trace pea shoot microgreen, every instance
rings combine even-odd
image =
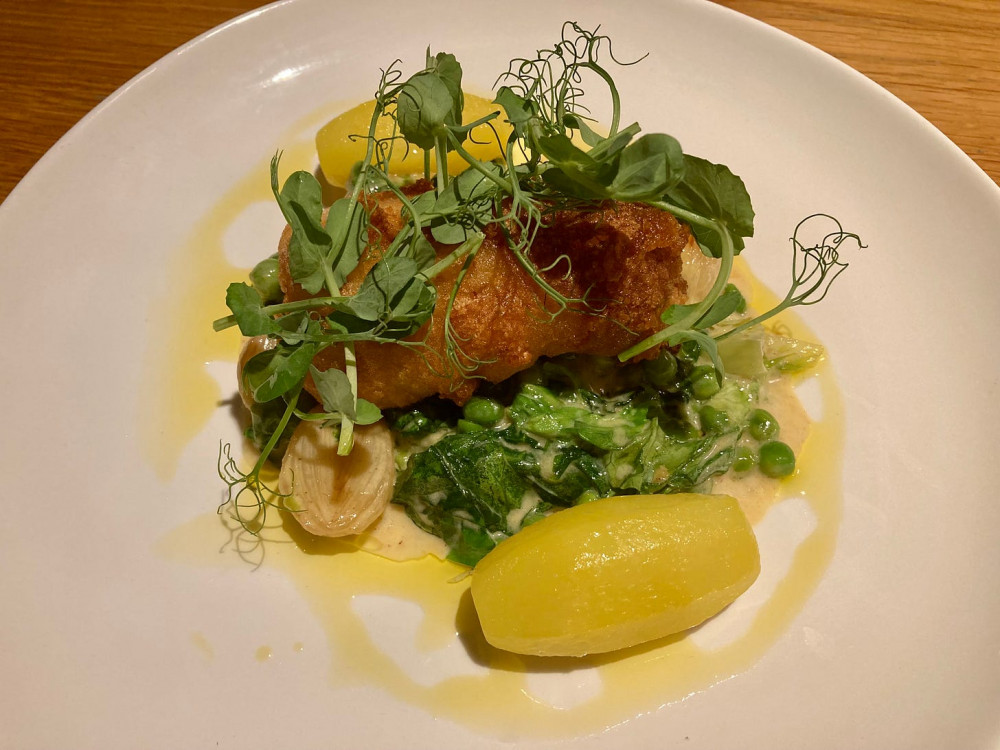
[[[571,307],[578,312],[601,314],[586,298],[570,300],[550,285],[529,254],[536,233],[553,211],[598,206],[607,201],[641,202],[669,212],[690,226],[704,253],[720,260],[719,274],[707,296],[696,304],[671,306],[663,314],[664,328],[620,353],[622,362],[655,348],[695,341],[714,364],[721,384],[722,364],[715,343],[788,307],[818,301],[845,266],[836,252],[844,240],[858,238],[839,227],[812,249],[796,243],[792,290],[776,309],[718,336],[709,330],[745,303],[729,281],[734,259],[754,230],[754,211],[743,181],[726,167],[684,153],[676,138],[660,133],[641,134],[638,122],[623,127],[620,95],[601,53],[623,66],[611,53],[609,37],[568,22],[558,43],[529,57],[513,59],[496,82],[495,111],[471,123],[463,123],[462,67],[452,54],[427,52],[424,68],[405,80],[397,60],[381,73],[368,132],[355,137],[366,143],[365,158],[353,169],[351,190],[323,212],[321,184],[307,171],[293,172],[279,187],[280,153],[271,162],[271,186],[276,200],[292,231],[287,264],[293,281],[313,297],[296,301],[265,301],[254,286],[238,282],[227,289],[226,302],[232,314],[214,322],[216,331],[236,325],[245,336],[270,336],[278,345],[251,358],[242,370],[245,383],[256,402],[284,399],[281,430],[294,419],[321,419],[340,429],[339,453],[350,452],[354,424],[369,424],[380,418],[378,407],[358,397],[356,343],[396,343],[423,353],[432,369],[474,378],[482,361],[469,355],[450,320],[456,296],[490,225],[498,226],[512,256],[548,298],[551,317]],[[269,507],[283,507],[283,497],[260,481],[261,468],[275,446],[269,439],[251,472],[240,473],[226,445],[220,453],[218,469],[229,487],[228,503],[246,529],[257,527]],[[424,149],[424,177],[433,181],[435,189],[411,198],[389,175],[393,152],[412,144]],[[369,222],[367,194],[387,190],[401,200],[403,229],[385,242]],[[599,135],[582,100],[584,76],[602,83],[612,106],[608,135]],[[503,158],[483,162],[465,148],[473,128],[491,128]],[[438,304],[444,304],[444,353],[432,352],[417,335]],[[353,295],[340,294],[345,281],[373,245],[380,255]],[[345,370],[319,371],[311,364],[315,356],[331,346],[344,349]],[[296,407],[307,376],[312,378],[321,399],[317,410],[306,415]],[[458,262],[458,277],[446,300],[439,300],[433,278]],[[244,524],[245,493],[249,493],[261,517]],[[468,166],[458,174],[449,174],[447,156],[454,151]],[[496,126],[503,119],[512,130],[503,141]],[[440,256],[430,240],[453,249]],[[389,122],[389,136],[376,136],[383,122]],[[435,174],[431,174],[430,153],[435,154]]]

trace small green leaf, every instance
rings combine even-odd
[[[355,421],[358,425],[367,425],[372,424],[378,421],[382,418],[381,410],[374,404],[362,398],[357,398]]]
[[[410,253],[409,257],[413,260],[419,270],[424,270],[433,265],[437,259],[437,255],[434,248],[422,233],[415,235],[410,245]]]
[[[294,172],[286,181],[282,189],[278,191],[278,166],[279,158],[276,154],[271,163],[271,182],[272,190],[282,212],[292,231],[292,235],[289,247],[289,264],[293,280],[311,294],[316,294],[322,289],[325,279],[324,266],[333,243],[322,222],[322,189],[315,177],[307,171]]]
[[[411,258],[399,257],[386,257],[375,264],[362,282],[356,295],[348,300],[348,305],[364,319],[378,319],[391,311],[395,305],[397,296],[413,281],[417,273],[416,263]]]
[[[700,329],[707,329],[723,321],[735,313],[746,309],[746,301],[737,287],[732,284],[727,284],[723,293],[706,313],[696,322],[696,327]]]
[[[494,220],[494,197],[497,192],[497,185],[480,171],[470,168],[461,173],[449,183],[437,198],[430,212],[434,217],[431,221],[431,233],[435,240],[443,244],[459,244],[466,241],[471,234],[481,234],[480,229]],[[493,162],[482,165],[487,172],[498,176],[502,174],[502,168]]]
[[[696,330],[685,330],[672,335],[667,341],[670,346],[676,346],[686,341],[695,341],[700,345],[702,353],[708,355],[712,362],[716,372],[716,379],[721,386],[725,372],[724,365],[718,351],[716,341],[710,336],[702,331]]]
[[[424,223],[431,218],[436,216],[435,208],[437,197],[435,192],[429,190],[418,195],[410,200],[411,205],[416,216]]]
[[[538,144],[543,154],[553,163],[563,167],[572,166],[581,170],[597,170],[598,164],[594,158],[574,144],[568,136],[562,134],[541,136],[538,140]]]
[[[597,161],[609,162],[624,151],[634,136],[638,134],[641,129],[637,122],[619,131],[612,136],[602,139],[588,151],[588,156]]]
[[[356,415],[355,399],[348,376],[341,370],[333,368],[322,371],[313,366],[309,366],[309,370],[318,391],[325,413],[344,415],[353,421]]]
[[[503,108],[507,121],[516,127],[524,125],[536,116],[536,107],[533,102],[529,101],[515,92],[509,86],[502,86],[498,90],[493,102]]]
[[[721,223],[730,235],[737,254],[745,247],[744,238],[754,236],[754,212],[750,198],[743,181],[727,167],[685,154],[684,179],[666,193],[666,199],[679,206]],[[722,257],[721,241],[713,230],[693,225],[694,233],[703,250],[716,257]]]
[[[684,155],[678,142],[670,136],[662,134],[646,134],[630,145],[622,152],[617,173],[610,187],[611,196],[623,201],[656,200],[681,180],[684,173]]]
[[[734,313],[745,308],[746,304],[745,300],[739,289],[732,284],[727,284],[725,290],[709,309],[691,328],[706,329],[724,320]],[[661,315],[661,320],[668,326],[676,324],[683,320],[688,314],[699,305],[695,304],[673,305],[667,308]]]
[[[318,391],[324,411],[332,417],[337,416],[359,425],[371,424],[381,419],[382,414],[378,407],[364,399],[356,398],[349,377],[344,371],[334,368],[321,371],[311,365],[309,370]]]
[[[262,300],[258,292],[250,285],[241,282],[230,284],[227,289],[226,298],[226,303],[236,319],[239,329],[244,336],[254,336],[278,333],[281,329],[277,323],[266,313]]]
[[[453,245],[460,244],[468,239],[470,233],[474,231],[461,224],[439,219],[431,224],[431,233],[435,241],[445,245]]]
[[[349,198],[341,198],[330,206],[327,222],[327,227],[331,235],[332,258],[324,258],[324,262],[331,263],[334,280],[338,286],[338,290],[328,290],[336,294],[350,273],[356,268],[367,242],[368,217],[362,201],[351,202]]]
[[[437,295],[434,287],[421,279],[415,277],[410,279],[392,299],[391,319],[396,320],[411,319],[415,316],[423,316],[430,313],[434,298],[428,299],[427,294]]]
[[[418,274],[417,262],[408,257],[397,256],[384,258],[375,264],[363,281],[356,294],[333,305],[339,314],[333,318],[352,332],[379,329],[380,335],[390,338],[402,338],[417,330],[432,314],[436,297],[436,290],[432,284]]]
[[[309,343],[304,343],[297,346],[280,345],[273,349],[262,352],[249,360],[243,368],[243,377],[256,402],[266,402],[283,395],[302,383],[318,347]]]
[[[545,183],[553,189],[573,197],[588,199],[603,199],[609,196],[608,188],[614,177],[617,167],[615,160],[599,161],[575,145],[568,136],[559,134],[538,138],[538,145],[541,152],[547,159],[550,165],[542,174]],[[625,136],[625,142],[632,136]]]
[[[427,151],[436,145],[436,137],[444,126],[461,126],[464,97],[461,87],[462,68],[453,55],[440,53],[429,61],[428,68],[410,78],[402,87],[398,96],[396,116],[400,131],[409,142]]]
[[[469,204],[483,203],[497,192],[497,186],[491,179],[477,169],[469,168],[457,175],[435,201],[434,209],[437,213],[444,214],[451,213],[457,210],[467,208]],[[492,162],[481,165],[484,170],[498,177],[502,176],[503,170],[498,164]],[[491,202],[488,207],[493,207]]]
[[[567,127],[568,127],[579,131],[582,139],[587,145],[593,148],[606,139],[597,133],[589,127],[585,118],[575,114],[569,113],[564,117]]]

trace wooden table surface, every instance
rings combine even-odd
[[[176,47],[212,27],[262,4],[257,0],[0,0],[0,148],[0,200],[4,199],[26,172],[72,125],[128,79]],[[836,56],[896,94],[942,130],[1000,184],[1000,0],[716,0],[726,6],[774,25]]]

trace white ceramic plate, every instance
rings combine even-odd
[[[8,336],[2,372],[5,519],[0,527],[0,745],[7,747],[341,747],[414,748],[519,746],[741,748],[996,748],[1000,723],[1000,510],[994,491],[1000,395],[998,371],[1000,191],[967,157],[916,114],[862,76],[792,38],[707,2],[511,3],[479,7],[460,2],[379,4],[377,18],[364,5],[295,0],[249,14],[182,47],[131,81],[64,137],[0,208],[0,303]],[[552,43],[566,18],[604,27],[625,59],[649,51],[648,60],[617,75],[630,118],[677,135],[687,150],[729,164],[749,185],[760,219],[750,251],[755,269],[775,288],[785,288],[787,237],[798,219],[818,209],[835,214],[868,244],[825,303],[808,311],[808,321],[828,346],[843,392],[847,432],[842,523],[833,560],[807,605],[759,660],[719,677],[720,683],[655,710],[656,696],[607,731],[584,725],[568,738],[541,740],[515,719],[502,731],[480,731],[445,711],[441,718],[344,670],[319,617],[288,577],[268,567],[217,564],[183,533],[214,508],[220,489],[215,473],[217,441],[237,434],[229,409],[217,408],[186,444],[181,439],[195,395],[164,391],[151,374],[169,347],[178,368],[202,371],[205,360],[203,306],[177,324],[178,308],[222,289],[200,290],[182,271],[209,263],[190,254],[219,227],[220,201],[249,179],[267,190],[262,165],[278,147],[306,155],[308,138],[325,116],[373,91],[375,72],[398,56],[416,67],[427,45],[457,53],[472,87],[487,91],[509,56]],[[221,242],[233,263],[247,265],[271,250],[280,218],[258,206],[227,219]],[[170,330],[192,330],[188,342],[169,339]],[[579,689],[573,671],[554,679]],[[229,365],[208,370],[228,379]]]

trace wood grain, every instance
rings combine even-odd
[[[5,198],[25,173],[71,126],[127,80],[171,50],[212,27],[262,4],[259,0],[0,0],[0,141],[3,151],[0,173],[0,200]],[[721,4],[770,23],[836,56],[888,88],[934,123],[1000,183],[1000,0],[716,0]]]
[[[857,69],[908,103],[970,155],[994,180],[1000,183],[1000,0],[714,0],[718,3],[771,24],[829,53]]]
[[[0,120],[0,142],[3,152],[0,174],[0,200],[5,198],[25,173],[70,127],[125,82],[170,51],[203,32],[263,3],[255,0],[0,0]]]

